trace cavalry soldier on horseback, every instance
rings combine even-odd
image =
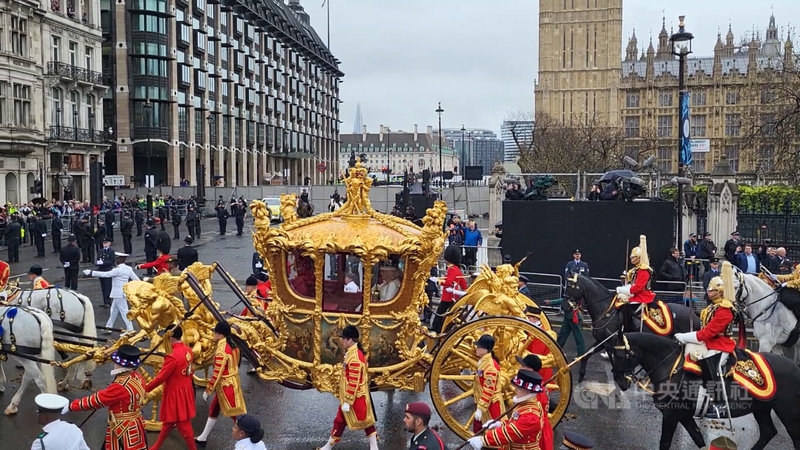
[[[709,382],[724,383],[722,370],[728,358],[728,354],[734,352],[736,344],[732,337],[732,326],[736,313],[735,307],[729,299],[734,293],[732,265],[727,261],[723,263],[721,275],[712,279],[709,284],[707,292],[711,304],[704,309],[701,313],[702,328],[697,332],[679,333],[674,336],[681,344],[698,344],[699,348],[691,349],[698,358],[702,371],[703,385],[698,392],[697,406],[695,412],[695,417],[702,417],[704,404],[709,398]],[[724,418],[728,415],[724,404],[716,401],[710,405],[709,414],[705,417],[714,418]],[[725,385],[721,384],[724,388],[728,391]]]
[[[623,307],[624,321],[624,326],[626,331],[632,331],[633,327],[633,315],[641,304],[647,305],[653,302],[655,295],[652,289],[653,270],[649,265],[649,258],[647,252],[646,235],[640,235],[640,244],[632,249],[629,257],[633,268],[627,272],[626,277],[627,284],[616,288],[617,295],[617,299],[628,303]]]
[[[780,292],[779,301],[792,311],[796,317],[800,317],[800,263],[792,273],[784,275],[777,275],[767,272],[767,276],[776,286]],[[790,287],[790,290],[785,289]]]

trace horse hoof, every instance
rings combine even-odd
[[[18,410],[17,406],[11,405],[10,405],[5,409],[4,414],[8,416],[9,416],[17,414]]]
[[[88,380],[84,380],[82,384],[82,389],[87,390],[91,389],[92,385],[92,381],[87,379]]]

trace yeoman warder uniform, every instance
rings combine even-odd
[[[147,448],[146,437],[141,409],[145,399],[145,383],[143,378],[136,370],[140,362],[140,350],[132,345],[122,345],[111,357],[117,367],[111,373],[116,377],[109,386],[92,395],[79,399],[73,400],[69,406],[70,411],[84,411],[107,408],[109,412],[108,424],[105,439],[104,450],[139,450]]]

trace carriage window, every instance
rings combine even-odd
[[[342,312],[359,313],[362,308],[364,272],[363,265],[359,257],[346,253],[325,255],[322,307],[324,312]]]
[[[388,259],[377,264],[373,267],[371,299],[372,302],[385,302],[393,299],[399,293],[403,279],[403,274],[404,262],[399,256],[392,255]]]
[[[303,297],[314,298],[316,297],[315,293],[316,279],[313,260],[308,256],[303,256],[300,252],[295,250],[289,253],[287,260],[287,269],[289,285],[293,292],[298,295]]]

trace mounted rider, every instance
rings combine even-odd
[[[767,272],[767,276],[776,286],[780,292],[779,301],[792,311],[796,317],[800,317],[800,264],[798,264],[792,273],[784,275],[777,275]]]
[[[626,284],[616,288],[617,298],[618,301],[628,303],[622,307],[624,318],[624,326],[626,330],[633,330],[633,315],[642,304],[647,305],[654,301],[655,295],[652,290],[653,270],[649,265],[649,258],[647,252],[647,244],[645,235],[640,235],[640,244],[632,249],[629,257],[633,268],[626,272]]]
[[[726,260],[722,267],[721,276],[714,277],[710,282],[707,291],[708,297],[711,303],[701,313],[702,328],[696,332],[675,334],[675,338],[682,344],[697,344],[687,346],[685,352],[690,352],[694,355],[702,369],[703,386],[699,389],[697,405],[695,412],[695,417],[702,417],[705,402],[712,399],[707,390],[709,382],[718,383],[725,383],[722,373],[729,354],[735,351],[736,343],[732,337],[732,327],[736,314],[736,310],[731,299],[735,294],[732,265]],[[713,418],[726,418],[727,412],[724,402],[715,402],[711,404],[706,417]],[[723,385],[727,393],[729,388]]]

